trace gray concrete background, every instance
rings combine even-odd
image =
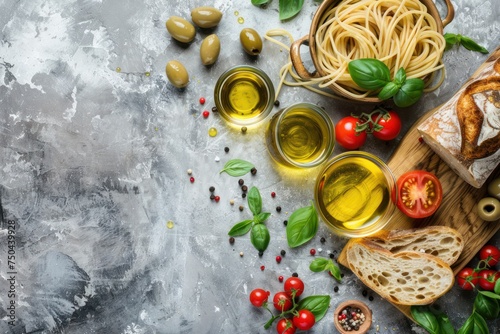
[[[362,296],[363,285],[344,267],[344,281],[338,285],[329,275],[309,271],[309,248],[316,248],[320,257],[341,250],[346,241],[331,234],[322,223],[316,237],[304,247],[288,249],[283,222],[294,210],[312,201],[317,169],[295,173],[277,167],[267,155],[262,126],[243,135],[227,126],[216,114],[203,119],[202,112],[213,107],[213,88],[219,75],[233,65],[252,64],[265,70],[277,86],[279,69],[287,62],[287,52],[266,41],[261,56],[252,60],[240,49],[239,32],[243,27],[254,27],[261,35],[272,28],[286,28],[296,39],[308,34],[311,19],[319,3],[307,0],[300,14],[289,22],[279,22],[276,0],[266,10],[252,6],[250,0],[232,1],[126,1],[105,0],[31,1],[3,0],[0,4],[0,191],[4,222],[0,234],[0,333],[272,333],[263,328],[269,314],[250,305],[247,294],[258,286],[277,293],[282,287],[277,278],[297,272],[306,284],[305,295],[328,294],[332,296],[331,309],[310,333],[335,332],[332,318],[335,305],[351,297],[365,300],[375,313],[371,333],[423,333],[390,304],[373,293],[373,302]],[[439,90],[425,95],[418,104],[399,113],[404,121],[403,133],[390,144],[370,139],[362,149],[387,159],[410,126],[425,112],[447,101],[488,56],[454,47],[443,56],[448,75]],[[256,164],[259,173],[243,177],[248,185],[260,188],[265,210],[273,213],[267,222],[272,237],[268,250],[260,258],[246,236],[237,238],[234,245],[229,245],[227,233],[233,224],[250,216],[235,177],[219,173],[226,160],[241,157]],[[165,29],[165,21],[173,15],[189,18],[191,9],[204,5],[214,6],[225,14],[216,30],[223,46],[217,64],[207,69],[199,61],[199,47],[207,32],[197,31],[195,41],[186,47],[174,42]],[[468,35],[492,52],[500,43],[500,7],[497,0],[455,0],[456,18],[444,31]],[[370,110],[370,106],[333,100],[299,88],[284,87],[279,97],[282,106],[308,101],[324,106],[335,122],[350,113]],[[471,313],[473,296],[455,288],[439,301],[457,329]],[[185,63],[192,81],[184,91],[173,88],[167,81],[163,68],[173,58]],[[15,223],[15,299],[9,297],[8,221]],[[16,302],[15,326],[9,325],[8,308],[12,299]],[[209,186],[214,186],[221,202],[209,201]],[[279,265],[274,260],[282,248],[288,252]],[[498,333],[499,321],[489,322],[491,333]],[[210,126],[218,129],[217,137],[208,137]],[[490,241],[500,247],[500,234]],[[194,183],[189,182],[188,169],[193,170]],[[200,97],[207,98],[204,107],[198,103]],[[439,0],[437,6],[442,12],[444,4]],[[344,151],[337,146],[334,155]]]

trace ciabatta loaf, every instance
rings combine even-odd
[[[417,129],[427,144],[463,179],[471,185],[477,188],[481,187],[494,170],[500,163],[500,48],[497,48],[486,61],[450,100],[441,106],[430,116],[419,125]]]
[[[361,239],[351,239],[346,246],[346,254],[347,262],[350,268],[366,286],[378,293],[382,297],[394,303],[405,305],[425,305],[431,303],[451,289],[454,283],[454,275],[449,265],[435,256],[419,252],[407,251],[394,254],[370,241]]]
[[[430,226],[426,227],[403,230],[396,230],[388,231],[384,230],[372,236],[365,238],[390,251],[393,253],[397,253],[405,251],[410,251],[421,252],[439,257],[441,259],[448,264],[451,265],[458,259],[464,247],[464,237],[456,230],[447,226]]]

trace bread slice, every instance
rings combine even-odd
[[[431,303],[451,289],[454,283],[454,275],[449,265],[435,256],[419,252],[405,251],[394,254],[370,241],[361,239],[351,239],[346,246],[346,256],[349,267],[365,285],[376,292],[382,297],[394,303],[402,305],[425,305]]]
[[[464,237],[456,230],[447,226],[429,226],[427,227],[403,230],[396,230],[388,231],[384,230],[372,236],[365,238],[390,251],[393,253],[397,253],[405,251],[410,251],[421,252],[433,255],[438,257],[451,266],[459,257],[464,247]]]

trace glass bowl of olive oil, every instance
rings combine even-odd
[[[395,177],[387,165],[379,158],[372,154],[360,151],[341,153],[328,162],[319,175],[316,181],[315,192],[315,200],[320,216],[333,232],[339,235],[349,237],[361,237],[370,235],[382,229],[390,220],[394,212],[395,206],[392,199],[397,197],[397,190]]]
[[[283,165],[290,167],[304,168],[317,166],[327,160],[333,152],[335,141],[334,125],[329,116],[320,106],[305,102],[293,104],[285,108],[274,114],[270,121],[266,130],[266,138],[268,151],[274,160]]]
[[[273,84],[268,75],[257,67],[246,65],[240,65],[231,68],[224,72],[219,78],[215,86],[214,93],[215,104],[220,115],[229,123],[236,126],[248,126],[257,124],[264,120],[270,113],[274,105],[275,93]]]

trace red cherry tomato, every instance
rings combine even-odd
[[[400,210],[408,216],[412,218],[424,218],[433,214],[439,207],[441,203],[443,194],[441,184],[437,177],[433,174],[429,172],[421,170],[414,170],[401,175],[397,182],[398,194],[397,205]]]
[[[276,326],[277,333],[280,334],[293,334],[296,332],[296,328],[292,321],[288,320],[290,319],[283,318],[279,320]]]
[[[249,296],[250,302],[256,307],[262,307],[266,302],[267,304],[268,298],[270,293],[269,292],[259,288],[252,290]]]
[[[306,309],[304,309],[298,311],[298,315],[294,316],[293,319],[293,323],[296,327],[297,329],[302,330],[308,330],[312,328],[315,323],[315,318],[314,314],[310,311]]]
[[[387,113],[383,114],[377,113],[372,115],[372,122],[373,122],[379,125],[374,128],[372,133],[374,137],[382,140],[387,141],[395,139],[399,135],[402,126],[400,118],[396,112],[392,111],[388,111]],[[377,122],[377,119],[380,115],[380,118]]]
[[[296,277],[290,277],[285,281],[284,285],[284,289],[287,294],[293,298],[299,296],[303,293],[304,289],[304,284],[302,280],[300,278]]]
[[[335,126],[335,139],[337,143],[346,149],[350,150],[354,150],[359,148],[365,143],[367,136],[366,131],[358,132],[356,129],[359,119],[352,116],[348,116],[341,119]]]
[[[488,269],[486,269],[479,272],[479,284],[482,289],[489,291],[493,291],[495,286],[496,281],[500,278],[500,272],[498,272],[494,270]]]
[[[279,292],[274,295],[273,302],[274,307],[279,311],[282,312],[290,310],[293,306],[293,303],[290,296],[285,292]]]
[[[494,266],[499,262],[500,262],[500,249],[493,245],[487,245],[483,247],[482,247],[480,251],[480,259],[484,261],[489,267],[493,267]]]
[[[459,286],[464,290],[472,290],[478,285],[479,279],[479,274],[474,269],[469,267],[466,267],[459,271],[456,277],[456,281],[458,285]]]

